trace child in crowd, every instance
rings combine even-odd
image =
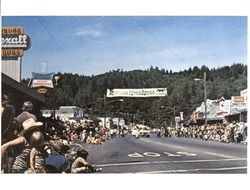
[[[38,131],[34,133],[33,133],[30,141],[30,145],[34,148],[31,149],[30,156],[30,169],[32,173],[46,173],[45,166],[45,157],[47,157],[47,155],[44,149],[44,138],[42,133]]]
[[[78,148],[80,149],[76,150],[77,154],[77,157],[72,164],[71,169],[71,173],[86,173],[101,172],[102,170],[102,168],[99,168],[96,166],[87,162],[88,152],[82,148]]]

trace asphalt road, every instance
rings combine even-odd
[[[247,145],[228,143],[230,144],[211,141],[203,141],[199,139],[183,138],[175,138],[177,137],[168,138],[162,137],[157,139],[155,134],[151,134],[151,138],[141,138],[137,139],[131,135],[127,135],[126,137],[115,137],[105,142],[101,145],[96,145],[84,144],[85,149],[89,151],[88,161],[95,164],[103,168],[103,173],[148,173],[152,174],[169,173],[182,173],[186,174],[195,173],[208,173],[219,174],[232,173],[247,174]]]

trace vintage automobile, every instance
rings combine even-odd
[[[150,137],[150,130],[146,128],[141,128],[143,129],[139,129],[139,136],[142,137]]]

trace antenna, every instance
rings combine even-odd
[[[46,73],[48,69],[47,70],[48,66],[47,62],[43,62],[42,65],[42,73]]]

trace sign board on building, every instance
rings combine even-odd
[[[4,58],[20,57],[23,56],[24,52],[24,50],[26,50],[30,48],[31,42],[30,38],[26,33],[25,35],[24,31],[22,27],[2,27],[1,45],[2,49],[1,56]]]
[[[34,88],[38,87],[42,87],[53,88],[53,84],[52,80],[54,75],[54,73],[36,73],[32,72],[32,77],[33,79],[31,87]]]
[[[143,88],[139,89],[113,89],[111,90],[107,89],[107,93],[106,97],[158,97],[167,96],[167,89],[165,88]]]
[[[24,32],[23,28],[21,27],[2,27],[2,35],[10,35],[14,34],[12,35],[17,34],[23,34]]]
[[[230,113],[231,107],[231,100],[224,100],[226,101],[221,101],[220,104],[220,111],[224,113]]]
[[[2,49],[1,54],[2,57],[22,57],[24,55],[24,51],[21,49]]]
[[[245,102],[245,97],[243,96],[232,96],[232,104],[244,104]]]
[[[47,89],[45,88],[38,88],[37,91],[39,94],[45,94],[47,91]]]
[[[175,122],[177,122],[177,123],[181,121],[181,118],[179,117],[175,117]]]

